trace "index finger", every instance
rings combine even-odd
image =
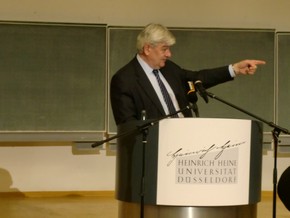
[[[266,64],[266,62],[262,60],[253,60],[253,64],[256,65],[261,65]]]

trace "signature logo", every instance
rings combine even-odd
[[[245,141],[243,142],[235,143],[231,143],[231,140],[228,140],[227,142],[221,145],[219,145],[213,144],[203,149],[192,151],[183,152],[183,148],[180,148],[175,151],[172,151],[168,152],[167,157],[170,157],[170,159],[167,164],[167,166],[170,166],[177,157],[184,157],[194,155],[200,155],[199,159],[203,159],[209,152],[214,151],[218,151],[217,155],[214,158],[214,160],[216,160],[220,158],[226,149],[234,148],[246,143]]]

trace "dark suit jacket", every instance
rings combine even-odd
[[[154,89],[138,61],[136,57],[117,72],[112,78],[110,86],[110,91],[111,103],[116,125],[132,120],[137,120],[141,118],[141,111],[145,109],[147,119],[154,119],[159,118],[165,115],[165,113]],[[180,107],[180,108],[184,108],[189,105],[187,97],[187,81],[192,81],[201,80],[205,88],[208,88],[233,79],[228,72],[228,66],[208,70],[196,71],[191,71],[183,69],[171,61],[167,60],[165,67],[161,68],[160,70],[173,90]],[[184,112],[184,117],[190,117],[193,115],[188,110]]]

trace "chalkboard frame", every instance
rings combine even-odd
[[[277,120],[277,124],[289,130],[290,126],[290,113],[289,115],[290,107],[289,95],[290,77],[290,66],[289,62],[290,54],[290,32],[277,32],[276,34],[277,38],[276,42],[277,44],[276,48],[277,58],[277,90],[276,88],[277,95],[276,112]]]
[[[58,23],[40,22],[26,22],[0,21],[0,30],[2,29],[2,48],[7,46],[0,56],[8,59],[0,68],[4,72],[9,74],[1,85],[5,88],[0,97],[5,103],[0,106],[0,112],[2,124],[0,126],[1,141],[10,140],[32,139],[47,140],[54,140],[59,138],[63,140],[94,140],[103,136],[107,129],[106,125],[107,83],[107,29],[105,24]],[[33,81],[35,78],[28,78],[22,75],[25,73],[38,77],[44,70],[46,64],[51,66],[38,87]],[[53,107],[50,108],[49,115],[45,114],[38,114],[38,107],[43,111],[48,107],[53,104],[54,98],[58,99]],[[21,68],[15,71],[13,60],[18,58]],[[35,104],[27,111],[23,110],[23,114],[19,108],[24,107],[34,102]],[[30,93],[37,93],[33,96],[26,96],[22,93],[28,93],[27,87],[34,88]],[[40,97],[42,92],[47,92],[42,95],[48,98],[41,104],[37,104],[35,100],[40,101],[45,98]],[[17,90],[14,97],[7,97],[8,91]],[[49,54],[45,48],[50,49],[52,47],[56,54]],[[67,59],[69,62],[65,65],[59,62]],[[21,41],[30,43],[30,45],[21,45]],[[49,80],[53,68],[54,78]],[[58,114],[59,106],[62,106],[62,113]],[[12,119],[13,117],[17,117],[10,124],[8,119]],[[49,88],[55,93],[48,95]],[[52,87],[45,87],[50,82]],[[66,50],[63,53],[57,48]],[[37,65],[38,62],[42,62],[36,67],[31,65]],[[45,61],[53,59],[50,63]],[[13,108],[17,109],[13,114]],[[62,98],[58,97],[64,93]],[[68,118],[62,120],[63,116]],[[72,110],[74,114],[70,116]],[[25,116],[29,117],[26,121]],[[31,117],[26,115],[30,113]],[[47,44],[41,45],[42,42]],[[31,48],[31,52],[27,51]],[[10,54],[10,58],[6,58]],[[33,116],[37,117],[37,121]],[[7,85],[9,83],[11,87]]]
[[[103,28],[104,32],[103,51],[104,55],[103,62],[104,73],[103,94],[104,98],[102,102],[103,107],[101,108],[102,112],[97,109],[93,112],[101,114],[103,120],[101,128],[70,129],[11,129],[0,128],[0,133],[1,141],[91,141],[100,140],[106,136],[116,134],[116,130],[113,122],[109,99],[109,89],[110,79],[117,69],[133,58],[136,53],[135,48],[135,37],[125,38],[129,44],[124,44],[119,41],[119,47],[115,47],[111,41],[113,37],[112,30],[136,31],[135,35],[143,28],[139,26],[109,26],[105,24],[60,23],[42,22],[26,22],[4,21],[0,21],[0,25],[20,25],[51,26],[66,27],[71,26],[89,28]],[[261,67],[259,74],[252,84],[261,79],[263,74],[271,74],[270,78],[268,78],[266,94],[267,99],[271,99],[271,103],[266,104],[265,108],[269,109],[271,115],[261,114],[266,119],[276,122],[282,119],[279,115],[279,91],[279,77],[281,77],[279,70],[279,50],[279,34],[290,35],[288,32],[276,33],[274,29],[257,29],[217,28],[191,28],[169,27],[174,33],[178,32],[197,31],[221,32],[225,31],[232,32],[243,32],[266,33],[271,39],[271,45],[267,48],[274,47],[271,51],[267,50],[270,56],[266,58],[267,63],[266,67]],[[233,57],[232,60],[225,58],[222,62],[214,60],[210,65],[194,65],[196,70],[204,68],[204,66],[213,67],[222,64],[227,64],[242,58],[257,58],[266,59],[262,55],[258,57],[246,55],[254,52],[250,51],[244,51]],[[115,63],[113,56],[112,50],[123,53],[117,57],[121,63]],[[224,96],[219,87],[210,90],[222,97]],[[204,111],[204,107],[209,107],[199,98],[200,110]],[[250,87],[249,94],[257,89],[257,91],[262,91],[259,85],[256,87]],[[250,78],[241,78],[239,83],[249,82]],[[177,43],[173,50],[175,53],[180,40],[177,35]],[[182,62],[181,65],[187,69],[192,66]],[[269,134],[271,129],[266,127],[263,134]],[[225,84],[224,88],[228,89],[232,89],[232,85]],[[173,60],[179,63],[182,59],[173,57]],[[233,96],[238,94],[234,89],[234,94],[227,100],[231,101]],[[242,119],[250,117],[241,116]],[[216,108],[216,103],[212,106]],[[261,50],[258,54],[262,54]],[[256,100],[264,100],[260,98]],[[207,116],[207,112],[203,115]],[[243,108],[251,110],[249,108]]]

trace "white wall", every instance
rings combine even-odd
[[[158,22],[168,26],[189,27],[201,27],[256,28],[272,28],[278,31],[290,31],[290,0],[246,0],[242,1],[228,0],[182,0],[176,1],[161,0],[157,1],[153,0],[144,1],[140,0],[84,0],[80,1],[72,0],[52,0],[48,1],[30,0],[0,0],[0,21],[32,21],[82,23],[104,23],[109,25],[142,26],[150,22]],[[55,143],[55,146],[42,144],[29,146],[4,146],[0,143],[0,167],[8,171],[12,178],[13,182],[12,186],[22,191],[56,191],[79,190],[113,190],[115,179],[115,157],[107,156],[102,152],[98,155],[72,155],[71,146]],[[268,152],[263,155],[263,190],[272,190],[273,161],[272,152]],[[279,176],[289,164],[289,156],[278,158]],[[0,187],[0,191],[8,190],[8,187]]]
[[[287,0],[254,0],[245,0],[241,1],[233,0],[222,0],[218,1],[208,0],[181,0],[177,1],[159,0],[160,1],[150,0],[145,1],[139,0],[85,0],[81,1],[73,0],[52,0],[48,1],[30,0],[1,0],[0,16],[0,20],[35,21],[70,22],[97,23],[105,23],[111,25],[144,25],[150,22],[159,22],[169,26],[211,27],[252,28],[274,28],[280,31],[290,30],[289,15],[290,2]]]
[[[9,191],[12,189],[16,189],[22,192],[39,191],[84,191],[107,190],[114,190],[115,180],[115,156],[106,156],[104,149],[99,154],[85,155],[73,155],[70,143],[64,144],[66,143],[55,143],[55,146],[46,146],[41,143],[32,143],[33,145],[29,146],[25,145],[21,146],[21,143],[16,147],[6,146],[2,146],[6,144],[1,142],[0,151],[0,179],[1,183],[0,187],[0,191]],[[9,173],[12,181],[10,188],[8,183],[2,181],[6,181]],[[4,170],[8,172],[4,174]]]

